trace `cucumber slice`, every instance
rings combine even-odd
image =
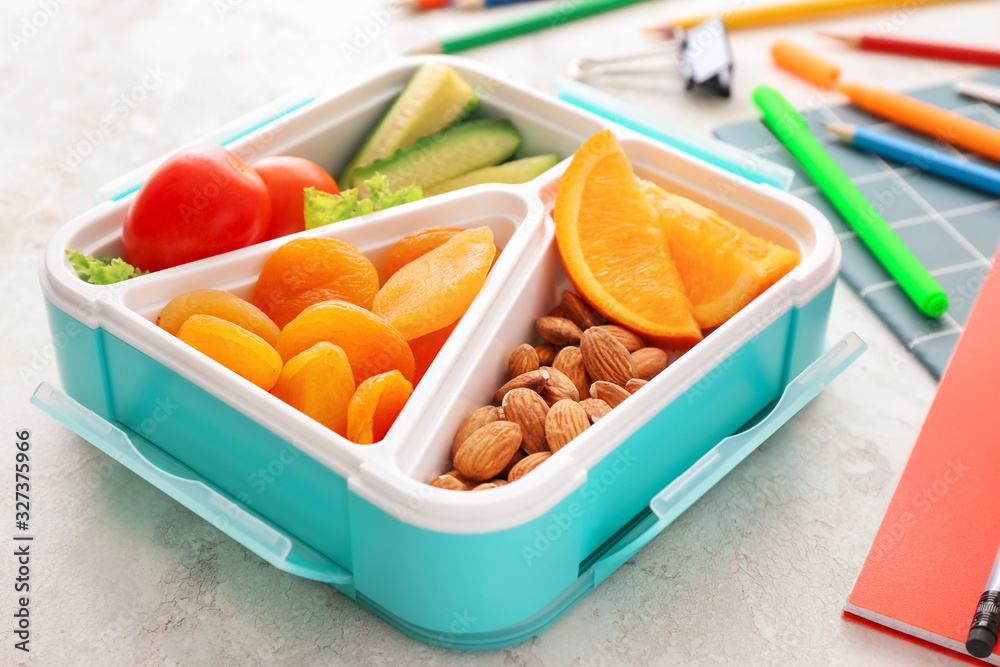
[[[418,69],[377,126],[368,136],[357,153],[348,164],[342,173],[339,183],[348,183],[351,169],[390,155],[398,149],[409,145],[421,138],[439,131],[464,118],[478,106],[480,100],[470,86],[450,66],[439,64],[425,64]]]
[[[509,158],[517,149],[521,142],[521,135],[509,121],[496,119],[483,119],[458,124],[421,139],[408,146],[398,150],[390,156],[354,169],[351,174],[353,187],[357,187],[362,197],[367,197],[370,193],[364,181],[371,179],[378,171],[389,181],[389,189],[393,191],[411,185],[428,188],[474,170],[498,164]]]
[[[474,185],[486,183],[520,184],[531,180],[557,164],[560,160],[557,154],[546,154],[512,161],[496,166],[479,169],[427,188],[423,193],[425,197],[449,192]]]

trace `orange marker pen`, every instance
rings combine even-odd
[[[822,88],[832,88],[840,76],[840,67],[828,59],[789,40],[777,40],[772,47],[772,56],[776,64],[796,75]]]
[[[841,82],[837,88],[855,104],[872,114],[887,119],[925,134],[939,138],[948,143],[996,160],[1000,162],[1000,130],[957,114],[897,92],[852,82]]]

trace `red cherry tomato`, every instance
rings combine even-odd
[[[305,230],[303,189],[309,187],[335,195],[340,193],[337,183],[321,166],[307,159],[290,156],[273,156],[256,161],[252,166],[266,184],[272,203],[271,221],[263,240],[267,240]]]
[[[156,271],[251,245],[260,241],[269,222],[271,207],[267,189],[262,179],[233,153],[217,145],[202,145],[185,149],[170,157],[153,172],[136,196],[125,220],[122,238],[124,258],[127,262],[145,270]]]

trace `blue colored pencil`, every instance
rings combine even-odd
[[[1000,196],[1000,171],[978,164],[956,158],[939,151],[865,128],[842,123],[832,123],[825,126],[845,142],[887,158],[894,160],[957,182],[995,194]]]

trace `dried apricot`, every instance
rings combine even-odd
[[[415,377],[414,384],[419,383],[431,364],[458,324],[458,321],[444,328],[414,339],[410,340],[409,344],[415,358]]]
[[[344,437],[347,433],[347,417],[348,405],[355,390],[354,376],[347,355],[342,348],[323,340],[291,358],[284,366],[277,382],[272,389],[272,394]]]
[[[349,403],[347,414],[347,438],[353,442],[360,444],[371,444],[383,439],[412,393],[413,386],[396,369],[367,379],[359,385]]]
[[[665,232],[660,224],[658,211],[647,199],[619,142],[608,129],[594,135],[578,150],[560,182],[554,210],[557,245],[566,272],[579,293],[588,303],[611,321],[634,331],[645,339],[669,346],[688,347],[702,339],[702,333],[692,314],[685,288],[671,256]]]
[[[276,350],[262,338],[238,325],[223,319],[208,315],[193,315],[182,324],[177,335],[181,340],[268,392],[275,384],[282,370],[282,361]]]
[[[327,341],[342,348],[347,355],[357,384],[372,376],[397,368],[408,381],[414,377],[414,358],[409,346],[398,331],[380,317],[363,308],[345,301],[324,301],[308,307],[284,327],[280,334],[277,349],[283,359],[287,360],[321,341]]]
[[[660,222],[666,232],[672,256],[691,303],[691,312],[702,329],[721,325],[797,265],[800,259],[798,254],[756,236],[722,218],[715,212],[687,199],[667,192],[652,183],[643,183],[647,198],[658,209]]]
[[[308,306],[322,301],[343,300],[369,309],[379,288],[379,278],[374,265],[352,245],[335,239],[320,238],[294,239],[280,247],[266,260],[254,289],[253,303],[271,318],[279,327],[283,327]]]
[[[491,228],[485,226],[458,233],[443,244],[404,266],[385,282],[373,301],[372,310],[398,330],[406,340],[411,340],[446,327],[461,318],[481,289],[496,252]]]
[[[394,244],[387,255],[383,267],[383,279],[388,280],[394,273],[407,264],[443,244],[462,230],[461,228],[444,226],[421,229],[405,236]]]
[[[176,335],[185,321],[194,314],[211,315],[232,322],[261,337],[273,347],[277,344],[279,329],[275,323],[257,307],[227,291],[208,289],[202,289],[175,296],[161,311],[155,323],[172,335]]]

